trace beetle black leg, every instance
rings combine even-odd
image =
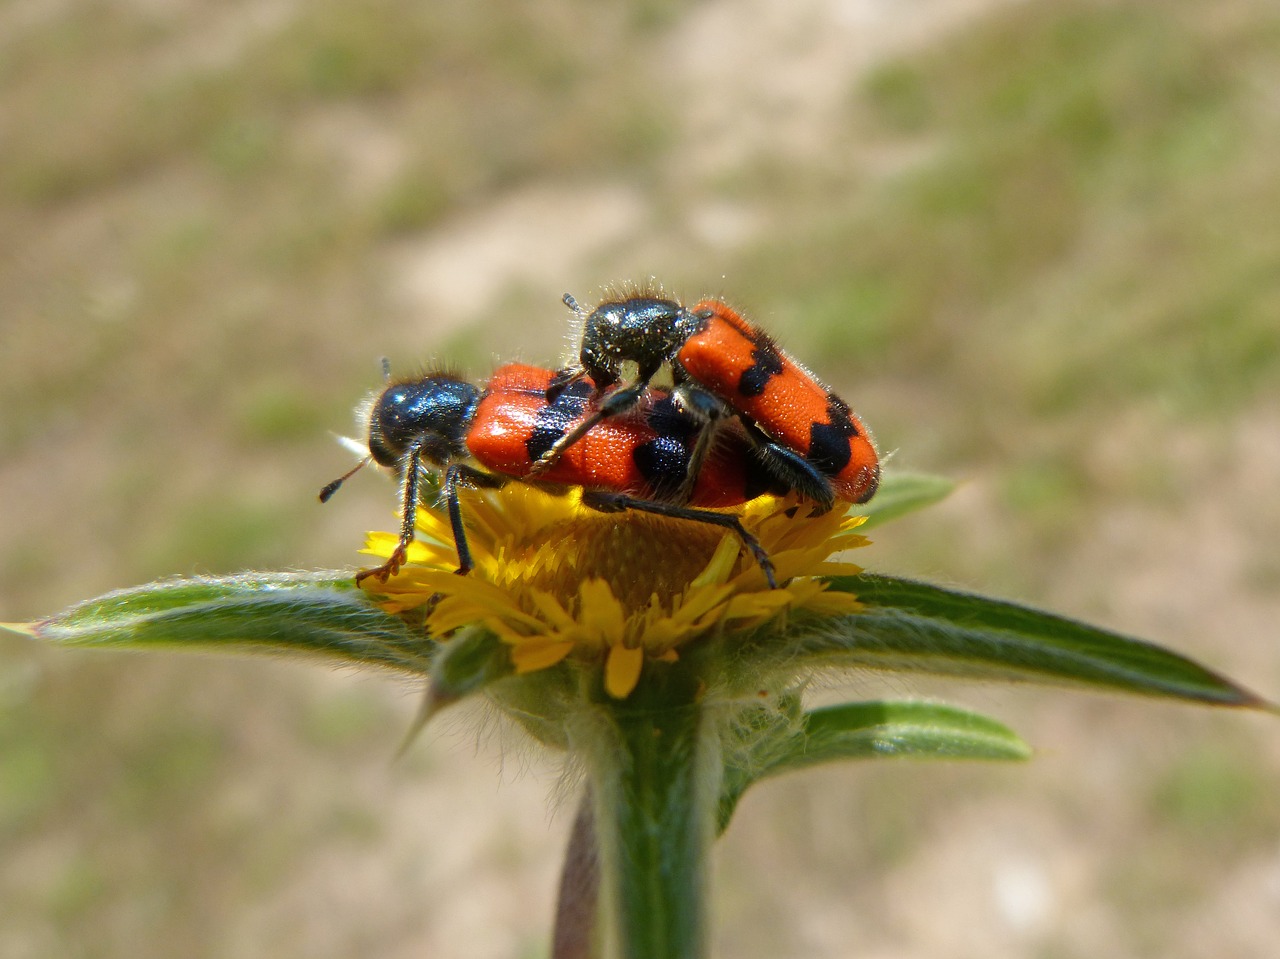
[[[577,442],[601,421],[627,412],[639,405],[647,388],[647,381],[642,381],[631,385],[617,388],[606,394],[596,409],[583,418],[579,423],[561,437],[531,465],[529,474],[532,478],[544,473],[553,466],[567,449]]]
[[[628,495],[603,491],[584,491],[582,501],[588,507],[607,513],[631,510],[718,526],[733,531],[751,553],[763,572],[770,588],[777,588],[773,563],[757,539],[743,527],[738,517],[731,514],[633,497]]]
[[[759,461],[768,472],[787,487],[813,503],[817,513],[825,513],[834,507],[836,497],[830,479],[802,455],[787,447],[774,441],[752,422],[741,417]]]
[[[487,473],[463,464],[454,464],[446,470],[442,488],[442,492],[446,500],[448,513],[458,555],[459,567],[456,572],[460,575],[466,575],[474,566],[466,536],[458,493],[459,487],[498,489],[507,483],[507,478]]]
[[[575,369],[571,367],[557,371],[551,379],[545,391],[545,398],[548,404],[554,403],[561,393],[570,386],[586,376],[586,370],[581,367]]]
[[[402,459],[401,478],[401,499],[402,507],[400,536],[396,547],[387,561],[379,566],[359,572],[356,576],[357,585],[370,576],[376,576],[384,583],[399,570],[406,560],[408,548],[414,538],[416,523],[416,510],[419,499],[420,462],[421,446],[416,444],[409,447]]]
[[[722,420],[729,415],[729,409],[722,401],[709,392],[686,383],[676,387],[672,394],[672,398],[680,412],[698,426],[698,432],[689,456],[685,477],[674,500],[678,502],[686,502],[692,497],[698,477],[712,447]]]
[[[396,547],[386,562],[377,567],[359,572],[356,577],[357,585],[369,576],[377,576],[383,584],[404,565],[409,547],[414,540],[416,528],[416,513],[420,494],[421,448],[415,444],[405,455],[401,489],[402,517],[400,536]],[[446,470],[442,488],[459,557],[459,574],[466,574],[474,565],[466,538],[457,490],[462,487],[483,488],[499,488],[507,482],[506,478],[487,473],[463,464],[454,464]]]

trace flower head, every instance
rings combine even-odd
[[[547,668],[571,656],[604,664],[604,688],[615,698],[627,697],[639,680],[645,659],[675,661],[682,646],[721,629],[749,629],[794,608],[843,613],[857,608],[857,601],[846,593],[827,593],[820,576],[860,572],[859,567],[827,557],[867,542],[855,531],[864,519],[833,512],[813,517],[793,500],[761,496],[741,509],[742,526],[756,536],[775,564],[779,588],[770,590],[758,565],[741,551],[738,536],[712,525],[633,512],[603,514],[584,506],[578,493],[556,496],[517,482],[497,491],[466,491],[463,506],[475,567],[467,576],[456,575],[457,555],[444,511],[423,506],[417,513],[418,535],[401,570],[384,584],[371,577],[363,582],[388,611],[397,613],[431,604],[425,623],[430,634],[444,639],[461,627],[481,625],[508,643],[517,674]],[[372,532],[364,552],[386,558],[396,546],[394,534]]]

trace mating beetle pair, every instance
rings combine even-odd
[[[584,505],[607,512],[634,510],[720,526],[735,531],[775,587],[773,566],[764,550],[733,513],[715,512],[764,495],[794,492],[823,512],[840,500],[861,504],[874,494],[879,478],[878,457],[869,433],[845,403],[777,347],[771,338],[720,301],[705,300],[688,309],[673,300],[641,294],[607,300],[588,313],[566,294],[565,303],[578,314],[584,328],[578,365],[558,372],[516,364],[500,367],[483,389],[450,374],[434,373],[388,384],[369,407],[367,425],[369,460],[396,472],[401,482],[402,527],[398,545],[387,562],[358,576],[388,578],[404,563],[413,534],[422,470],[433,467],[443,471],[442,489],[458,551],[460,574],[472,568],[458,496],[459,487],[497,488],[514,478],[554,488],[582,487]],[[674,386],[669,392],[649,385],[664,365],[670,368]],[[321,491],[322,502],[331,496],[353,470]],[[623,380],[625,365],[635,364],[635,378]]]

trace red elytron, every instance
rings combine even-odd
[[[553,466],[536,477],[536,482],[626,493],[639,498],[709,508],[738,506],[767,492],[785,493],[785,489],[766,474],[753,456],[748,441],[738,432],[725,431],[695,475],[688,470],[691,453],[697,443],[701,425],[678,409],[666,391],[653,391],[649,402],[633,416],[604,421],[572,447]],[[562,391],[553,402],[545,395],[557,373],[525,364],[509,364],[494,372],[478,404],[465,440],[472,457],[489,471],[518,479],[529,479],[534,464],[585,412],[595,385],[584,380],[579,388]]]
[[[772,338],[721,301],[706,299],[688,310],[676,301],[648,295],[635,295],[605,301],[588,314],[567,294],[564,301],[584,320],[579,366],[558,375],[548,392],[550,399],[579,379],[589,377],[597,386],[594,408],[534,465],[533,475],[544,475],[573,447],[610,418],[624,413],[643,400],[649,383],[663,365],[669,364],[675,383],[674,401],[688,416],[711,425],[728,415],[740,420],[763,465],[787,487],[814,501],[821,509],[830,509],[837,498],[859,504],[873,496],[879,481],[879,458],[869,432],[845,402],[779,348]],[[624,364],[635,363],[636,377],[622,383]],[[689,470],[697,473],[701,465],[696,453]]]
[[[585,505],[607,513],[632,510],[715,525],[736,532],[774,587],[773,566],[764,550],[735,515],[712,510],[739,505],[765,493],[784,493],[787,488],[760,459],[756,448],[740,430],[719,430],[714,445],[705,442],[706,425],[679,408],[669,393],[655,390],[629,413],[599,423],[534,478],[533,467],[587,412],[596,384],[583,378],[547,397],[559,373],[518,363],[497,369],[484,390],[449,373],[434,373],[388,385],[368,407],[368,455],[356,469],[370,460],[397,473],[401,484],[402,524],[398,546],[384,565],[358,573],[358,581],[375,574],[384,581],[404,563],[414,532],[415,511],[421,497],[421,471],[432,466],[443,472],[442,490],[459,556],[459,574],[472,569],[458,494],[461,487],[496,488],[515,478],[554,490],[581,486]],[[320,499],[325,502],[355,469],[322,489]]]
[[[878,454],[867,430],[846,403],[780,349],[763,331],[758,330],[725,303],[706,299],[692,307],[693,315],[706,318],[701,330],[685,340],[675,359],[690,378],[729,404],[733,410],[754,422],[772,439],[799,454],[829,481],[838,497],[853,503],[864,503],[875,493],[879,476]]]

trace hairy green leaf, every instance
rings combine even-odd
[[[789,735],[762,736],[745,755],[726,769],[720,800],[719,815],[720,830],[725,828],[744,791],[760,779],[813,765],[844,760],[895,757],[946,759],[1023,760],[1031,755],[1030,747],[1007,727],[987,717],[945,705],[922,702],[854,702],[808,711]]]
[[[948,479],[932,475],[886,471],[882,476],[876,495],[866,504],[855,508],[855,512],[868,516],[867,522],[859,529],[864,531],[909,513],[926,507],[943,499],[953,491],[955,483]]]
[[[414,720],[402,741],[399,752],[405,752],[429,721],[443,709],[472,693],[488,687],[493,683],[514,673],[508,647],[494,634],[481,628],[471,628],[451,637],[447,643],[442,643],[433,658],[426,692]]]
[[[430,680],[430,695],[440,708],[515,672],[510,657],[510,647],[502,642],[498,636],[484,629],[475,628],[465,630],[442,645],[433,663]]]
[[[428,670],[435,644],[401,618],[384,612],[356,587],[349,572],[273,573],[168,580],[109,593],[22,628],[35,638],[66,646],[137,649],[163,647],[209,651],[213,650],[308,654],[423,673]]]
[[[923,583],[879,575],[834,578],[831,588],[854,593],[867,608],[852,615],[797,624],[789,650],[809,662],[890,670],[910,670],[994,680],[1072,683],[1114,690],[1219,705],[1265,707],[1268,703],[1249,691],[1189,659],[1155,645],[1032,608]]]

